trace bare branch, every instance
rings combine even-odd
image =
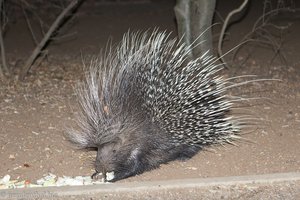
[[[36,46],[37,44],[38,46],[38,41],[35,35],[30,22],[26,12],[23,5],[21,5],[22,9],[24,15],[26,20],[27,26],[31,34],[33,40]]]
[[[277,15],[281,12],[295,12],[300,10],[298,9],[285,7],[284,2],[280,0],[278,0],[276,7],[273,7],[271,2],[267,0],[264,1],[263,14],[255,22],[253,26],[251,31],[243,37],[243,39],[239,42],[245,44],[245,40],[248,44],[248,42],[255,43],[260,46],[268,47],[274,52],[274,56],[271,60],[271,62],[278,56],[283,62],[287,63],[286,57],[281,49],[283,44],[283,36],[282,32],[290,27],[292,25],[289,23],[286,25],[275,25],[270,22],[272,18]],[[274,28],[280,31],[279,39],[273,34],[269,31],[268,27]],[[235,58],[237,53],[242,47],[242,44],[235,49],[233,55],[233,59]]]
[[[223,56],[221,55],[223,55],[222,50],[222,45],[225,31],[228,25],[230,18],[235,14],[240,12],[244,9],[248,2],[248,0],[243,0],[245,1],[241,4],[239,8],[233,10],[229,13],[225,19],[224,23],[222,27],[218,42],[218,54],[221,60],[224,64],[226,63]]]
[[[2,29],[2,22],[0,25],[1,26],[0,31],[0,44],[1,56],[3,69],[7,71],[9,73],[10,73],[9,68],[7,66],[6,59],[5,50],[3,38]],[[3,11],[2,8],[3,4],[3,0],[0,0],[0,15]],[[0,71],[0,75],[3,79],[4,76],[4,74],[1,68]]]
[[[61,13],[56,19],[53,23],[44,37],[34,50],[31,55],[26,62],[20,75],[20,80],[24,80],[24,79],[37,57],[41,52],[41,51],[49,40],[52,35],[56,30],[62,22],[62,21],[71,10],[78,4],[78,0],[73,0]]]

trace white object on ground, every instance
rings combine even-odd
[[[50,173],[45,175],[44,176],[44,177],[40,179],[37,180],[36,183],[30,183],[30,181],[25,180],[21,181],[15,180],[10,180],[10,175],[6,175],[2,178],[0,180],[0,189],[6,189],[21,188],[38,187],[59,186],[65,186],[84,185],[88,185],[105,184],[104,179],[98,180],[94,180],[89,176],[82,176],[70,177],[68,176],[58,177],[55,175]],[[106,174],[107,178],[108,181],[113,179],[114,177],[114,172],[111,172]]]

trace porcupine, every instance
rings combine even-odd
[[[170,40],[170,34],[156,30],[152,32],[138,33],[126,33],[122,40],[117,46],[108,48],[106,52],[92,61],[85,79],[76,89],[79,98],[80,112],[77,118],[78,130],[73,130],[68,133],[69,139],[80,148],[97,150],[94,178],[101,172],[106,179],[106,173],[114,171],[112,182],[156,168],[161,164],[177,159],[187,159],[193,156],[206,145],[229,143],[239,137],[240,127],[240,122],[231,115],[233,100],[227,96],[227,90],[232,86],[230,79],[226,79],[218,74],[222,67],[214,56],[208,51],[198,58],[191,60],[188,56],[193,47],[183,44],[175,38]]]

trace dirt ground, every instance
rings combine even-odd
[[[0,88],[0,161],[0,178],[9,173],[13,179],[28,180],[34,181],[50,172],[59,176],[92,175],[95,152],[78,151],[71,146],[63,135],[65,128],[71,126],[74,122],[75,102],[76,98],[73,91],[73,87],[82,77],[82,57],[87,58],[98,53],[110,37],[117,42],[127,30],[144,30],[155,27],[170,31],[176,36],[176,30],[175,19],[173,11],[174,1],[169,0],[161,1],[145,1],[138,3],[130,3],[126,1],[122,3],[84,3],[78,11],[76,19],[69,32],[76,32],[76,37],[71,40],[52,44],[48,47],[49,55],[39,66],[33,68],[24,82],[10,81],[2,82]],[[259,121],[249,130],[243,130],[244,137],[252,142],[238,141],[237,146],[229,145],[211,148],[201,152],[186,162],[176,161],[163,165],[159,168],[122,181],[160,180],[190,178],[245,175],[300,171],[300,61],[299,57],[300,47],[300,13],[294,13],[294,15],[282,16],[275,19],[283,23],[287,21],[291,24],[288,30],[284,32],[282,50],[286,57],[286,62],[280,60],[278,56],[273,59],[274,54],[269,48],[261,48],[257,45],[251,51],[247,48],[239,53],[235,62],[229,62],[230,69],[223,72],[235,76],[249,74],[256,74],[259,78],[278,79],[282,81],[270,81],[260,82],[241,87],[233,92],[252,98],[259,97],[259,101],[251,101],[247,107],[248,112]],[[33,44],[24,21],[20,20],[12,26],[6,35],[5,40],[9,63],[17,73],[33,49]],[[261,15],[261,1],[253,1],[246,18],[231,26],[230,35],[225,42],[224,51],[228,50],[236,46],[242,37],[249,32],[255,19]],[[231,3],[224,5],[220,2],[217,9],[219,14],[224,17],[227,13],[238,5]],[[250,56],[243,65],[237,65],[251,52]],[[213,29],[216,35],[220,28],[217,24]]]

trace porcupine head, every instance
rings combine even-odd
[[[192,61],[187,64],[185,59],[190,49],[176,44],[175,40],[169,40],[165,33],[155,32],[151,34],[126,34],[118,46],[109,50],[101,56],[92,61],[84,81],[77,87],[76,92],[78,96],[80,109],[77,119],[78,128],[68,132],[68,139],[80,148],[87,149],[93,149],[97,151],[94,179],[101,172],[106,181],[114,181],[138,174],[157,167],[162,163],[166,163],[175,159],[184,159],[192,157],[204,145],[225,140],[234,132],[231,123],[227,121],[225,115],[230,107],[228,102],[223,99],[222,93],[224,85],[219,77],[210,77],[217,70],[214,66],[210,66],[210,57],[206,56],[202,64],[197,61]],[[106,173],[114,173],[113,178],[107,178]],[[208,66],[202,69],[200,65]]]

